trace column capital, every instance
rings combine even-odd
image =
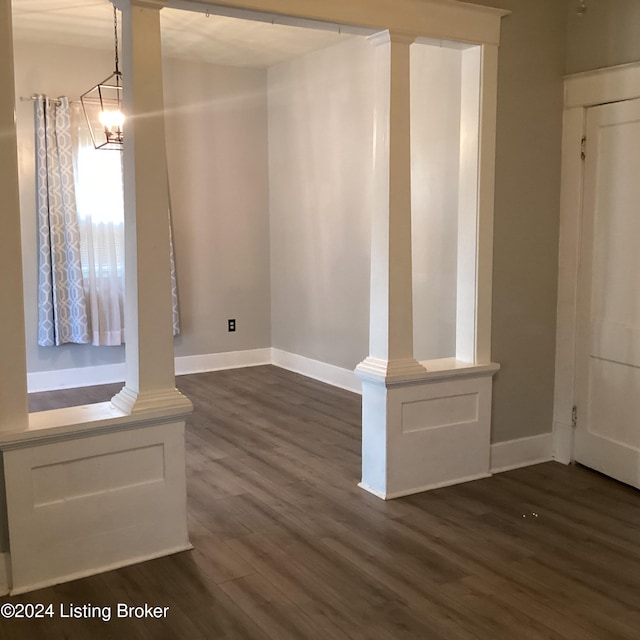
[[[112,4],[119,10],[122,11],[129,7],[137,7],[149,9],[156,9],[158,11],[167,6],[167,0],[111,0]]]
[[[415,34],[405,32],[385,30],[367,37],[368,41],[374,46],[379,46],[391,43],[392,44],[403,44],[410,45],[415,42],[417,35]]]

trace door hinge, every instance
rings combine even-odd
[[[586,136],[583,136],[581,140],[581,159],[584,160],[586,159],[586,140],[587,140]]]
[[[572,428],[576,428],[577,426],[577,407],[575,404],[572,408],[571,420],[571,424]]]

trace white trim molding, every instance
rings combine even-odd
[[[639,97],[640,91],[640,61],[621,65],[568,75],[564,79],[564,108],[569,109],[577,107],[587,107],[610,102],[627,100]]]
[[[564,82],[564,103],[559,252],[559,269],[557,313],[555,384],[553,426],[553,452],[555,460],[567,464],[573,459],[572,409],[575,403],[574,391],[576,354],[578,269],[581,238],[581,223],[583,180],[583,163],[581,157],[582,138],[585,134],[587,109],[595,105],[632,99],[640,97],[640,62],[633,63],[566,76]]]
[[[125,378],[125,362],[114,364],[83,367],[28,373],[28,389],[29,393],[123,382]],[[176,375],[183,375],[214,371],[271,364],[271,348],[266,348],[259,349],[175,357],[175,369]]]
[[[553,433],[547,433],[529,437],[491,444],[491,465],[490,470],[492,474],[551,461],[553,460]]]
[[[362,395],[362,388],[361,383],[353,370],[349,370],[306,357],[278,349],[271,348],[271,364],[279,367],[354,393]]]
[[[175,367],[176,375],[183,375],[239,368],[267,365],[272,363],[271,348],[261,348],[257,349],[188,356],[183,356],[175,358]]]

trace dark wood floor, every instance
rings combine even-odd
[[[633,640],[640,638],[640,493],[583,468],[550,463],[386,503],[357,488],[360,460],[360,398],[270,366],[181,377],[178,385],[194,402],[196,411],[187,428],[189,524],[195,550],[9,599],[14,602],[73,603],[115,607],[117,602],[170,606],[167,620],[61,620],[0,622],[1,638],[288,640],[520,639]],[[33,409],[107,399],[118,386],[33,395]]]

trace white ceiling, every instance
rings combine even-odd
[[[234,18],[165,8],[161,12],[163,53],[168,56],[200,60],[219,64],[265,68],[286,60],[329,46],[348,37],[332,31],[303,28]],[[109,0],[12,0],[14,29],[14,39],[55,43],[101,49],[113,48],[113,9]]]

